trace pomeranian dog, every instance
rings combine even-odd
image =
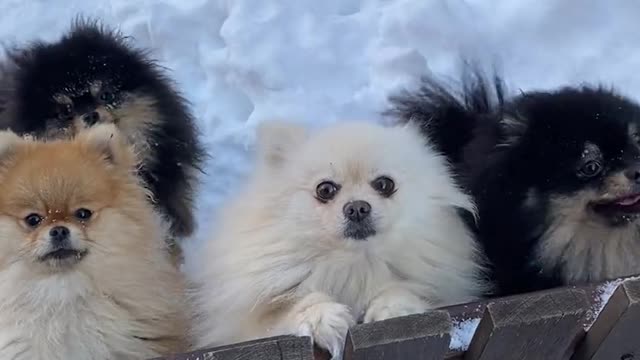
[[[41,142],[22,138],[9,131],[0,132],[0,181],[4,190],[0,193],[0,243],[3,249],[0,255],[0,359],[84,360],[145,359],[185,350],[187,313],[184,309],[183,279],[171,263],[161,240],[166,227],[154,210],[136,174],[133,153],[114,125],[104,124],[82,133],[73,140],[56,140]]]
[[[565,87],[551,91],[530,91],[508,98],[504,82],[499,76],[490,81],[476,68],[462,77],[462,85],[459,90],[433,78],[425,79],[421,89],[392,97],[393,107],[391,112],[404,122],[416,123],[421,127],[423,135],[439,144],[455,163],[466,188],[470,190],[477,202],[479,219],[477,231],[493,268],[493,276],[498,285],[498,296],[560,286],[589,283],[640,273],[640,114],[640,106],[634,101],[612,90],[599,86]]]
[[[20,134],[32,134],[39,137],[56,138],[74,135],[97,124],[114,123],[134,147],[141,162],[140,174],[152,191],[154,201],[170,222],[172,237],[168,242],[173,246],[178,238],[192,235],[194,228],[193,207],[194,185],[206,154],[198,138],[196,126],[185,101],[159,67],[143,50],[136,49],[120,34],[91,21],[77,20],[69,32],[56,42],[50,43],[36,42],[28,46],[10,49],[4,65],[0,93],[0,125]]]
[[[287,334],[310,336],[316,345],[327,350],[336,358],[341,358],[347,329],[358,321],[370,322],[429,310],[440,306],[471,301],[484,291],[481,257],[471,233],[457,213],[459,208],[474,212],[471,199],[459,190],[444,159],[427,146],[417,131],[404,127],[389,128],[363,122],[347,122],[324,129],[313,135],[294,123],[268,122],[258,128],[258,152],[257,169],[246,188],[226,207],[215,235],[203,253],[209,259],[193,281],[201,286],[195,297],[198,318],[195,325],[195,340],[200,347],[213,346],[268,336]]]

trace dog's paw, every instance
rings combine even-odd
[[[404,294],[404,296],[391,294],[385,294],[378,297],[371,302],[364,316],[364,323],[380,321],[387,319],[425,312],[432,307],[427,302],[412,294]]]
[[[344,345],[348,329],[355,324],[355,320],[348,307],[339,303],[331,302],[323,302],[315,304],[309,306],[297,314],[295,320],[297,324],[297,330],[296,332],[298,336],[309,336],[315,345],[328,351],[332,354],[332,359],[342,359]]]

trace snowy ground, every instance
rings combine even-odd
[[[39,38],[47,40],[57,39],[76,14],[95,16],[133,36],[140,45],[153,48],[158,59],[171,69],[182,90],[191,101],[213,158],[208,167],[199,202],[200,231],[192,245],[197,246],[202,233],[207,231],[222,200],[234,190],[251,168],[253,129],[257,122],[274,118],[285,118],[316,125],[347,119],[379,120],[388,94],[429,71],[453,76],[460,55],[475,56],[488,63],[498,63],[512,86],[525,89],[588,81],[605,81],[634,96],[640,89],[640,76],[635,70],[640,60],[637,44],[639,1],[575,0],[501,0],[491,1],[469,0],[195,0],[142,1],[118,0],[105,1],[57,0],[54,8],[45,0],[4,0],[0,6],[0,40],[6,43],[21,42]]]

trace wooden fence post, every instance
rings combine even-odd
[[[573,289],[560,289],[519,296],[508,300],[491,302],[487,306],[464,359],[469,360],[522,359],[532,360],[536,359],[547,360],[565,359],[571,352],[578,336],[584,333],[582,320],[589,307],[589,303],[585,291]]]
[[[577,360],[640,360],[640,280],[634,279],[625,281],[619,285],[588,332],[572,359]]]
[[[170,356],[154,360],[245,360],[249,359],[256,360],[314,360],[314,355],[310,337],[278,336],[246,342],[204,350],[195,351],[190,353]]]
[[[450,315],[445,311],[435,310],[422,314],[416,314],[372,323],[357,325],[351,328],[347,336],[344,358],[346,360],[442,360],[449,349],[451,322]]]

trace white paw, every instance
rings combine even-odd
[[[426,312],[430,307],[427,303],[416,296],[412,295],[413,296],[403,297],[381,296],[372,301],[365,314],[364,323],[374,322],[397,317]]]
[[[297,336],[309,336],[317,346],[330,352],[333,359],[342,359],[344,345],[348,329],[355,324],[355,320],[347,306],[333,302],[325,302],[312,305],[306,308],[296,315],[297,331]]]

